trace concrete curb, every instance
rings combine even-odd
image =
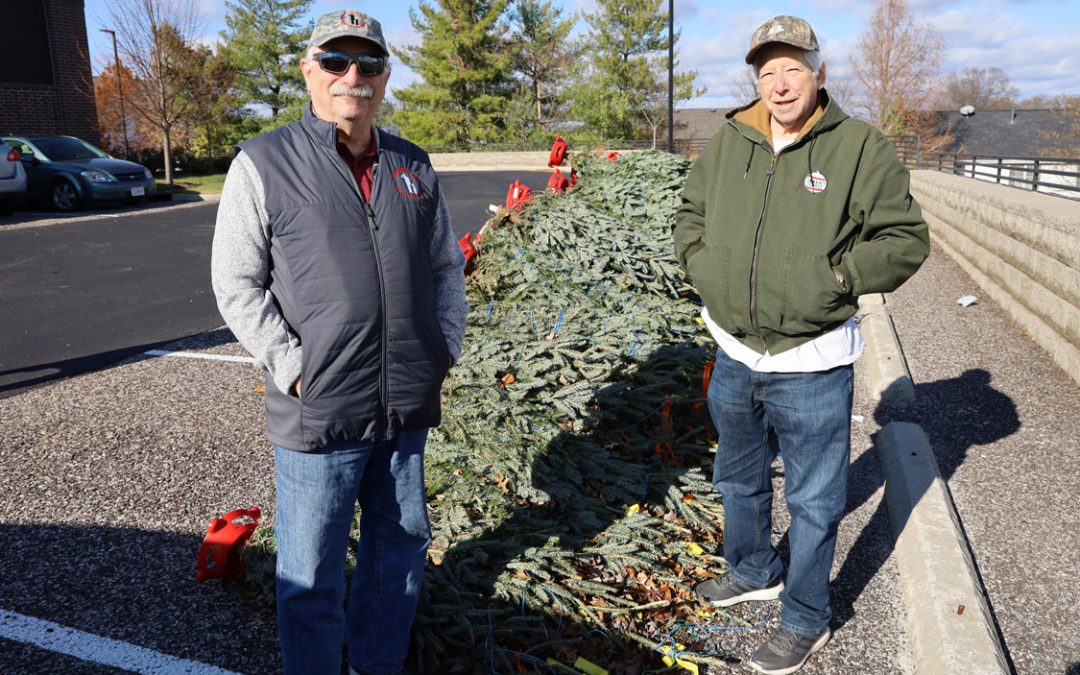
[[[867,358],[862,362],[867,376],[870,394],[875,401],[912,401],[915,396],[912,379],[882,294],[870,294],[859,297],[859,311],[857,317],[861,331],[867,344]]]
[[[877,435],[876,448],[886,481],[885,496],[896,539],[895,549],[900,575],[901,596],[906,610],[906,627],[917,673],[984,674],[1010,672],[969,550],[959,524],[954,505],[942,478],[925,432],[919,425],[906,422],[889,422]]]
[[[890,422],[876,435],[875,444],[885,484],[885,498],[892,523],[909,644],[917,673],[984,674],[1010,672],[986,599],[952,501],[925,432],[919,425],[907,422]],[[860,327],[867,342],[867,357],[863,363],[871,393],[879,402],[898,402],[914,400],[914,387],[900,343],[882,294],[860,297]]]

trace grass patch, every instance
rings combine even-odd
[[[221,173],[203,176],[185,176],[174,179],[174,185],[169,185],[161,182],[157,182],[157,192],[162,193],[185,194],[221,194],[222,188],[226,174]]]

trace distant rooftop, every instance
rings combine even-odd
[[[717,133],[726,120],[724,116],[731,108],[686,108],[674,110],[674,117],[673,134],[675,139],[682,140],[707,140]]]
[[[1007,157],[1031,157],[1045,155],[1048,149],[1054,149],[1072,156],[1080,156],[1080,138],[1076,134],[1073,125],[1080,121],[1080,113],[1060,110],[1007,109],[1003,110],[976,110],[973,115],[966,117],[955,111],[940,111],[939,131],[947,130],[950,126],[955,140],[952,150],[965,154]]]

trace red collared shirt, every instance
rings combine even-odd
[[[354,156],[345,144],[337,143],[337,149],[340,155],[352,172],[365,200],[370,203],[373,178],[373,166],[378,156],[377,133],[373,130],[371,134],[371,141],[366,149],[358,156]]]

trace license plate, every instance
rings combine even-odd
[[[140,186],[141,187],[135,187],[131,188],[131,196],[138,197],[145,195],[145,188]]]

